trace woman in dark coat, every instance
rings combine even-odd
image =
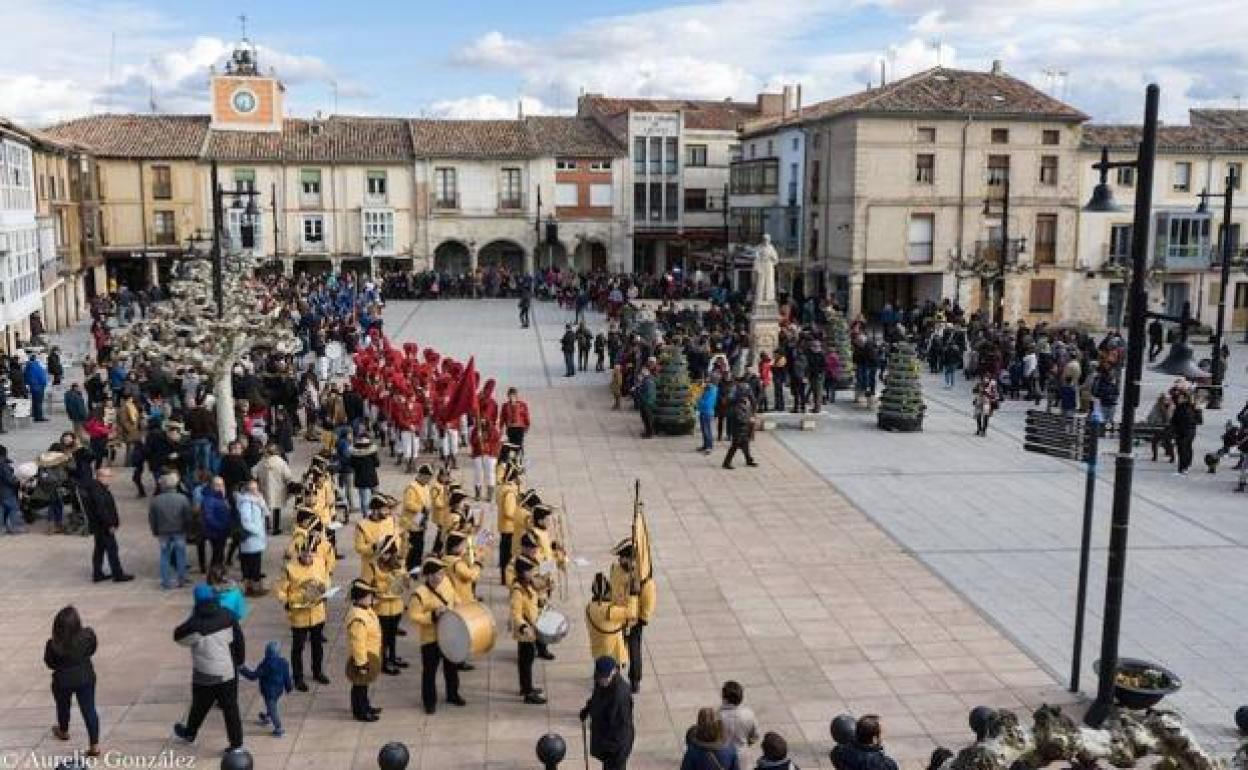
[[[739,761],[736,749],[732,742],[724,740],[722,724],[713,708],[701,708],[698,713],[696,724],[686,733],[686,749],[681,765],[681,770],[739,770]]]
[[[351,449],[350,462],[361,511],[367,512],[373,491],[379,486],[378,471],[379,461],[376,449],[368,435],[364,434],[357,439]]]
[[[74,606],[66,606],[55,616],[51,637],[45,645],[44,662],[52,672],[52,692],[55,700],[57,725],[53,729],[53,735],[61,741],[69,740],[70,705],[75,696],[88,731],[89,745],[85,756],[99,757],[99,721],[94,701],[96,677],[91,660],[98,644],[93,629],[84,627]]]
[[[1197,428],[1202,422],[1202,417],[1200,412],[1193,402],[1190,394],[1185,391],[1179,391],[1176,395],[1174,408],[1170,418],[1171,432],[1177,447],[1178,461],[1177,472],[1181,475],[1186,475],[1191,465],[1193,456],[1193,444],[1196,436]]]

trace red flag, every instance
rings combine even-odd
[[[472,414],[476,413],[476,405],[478,377],[475,367],[475,359],[471,358],[455,386],[447,403],[447,408],[445,418],[448,421],[458,420],[461,415]]]

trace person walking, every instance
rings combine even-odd
[[[964,356],[962,348],[953,339],[944,345],[942,352],[943,378],[945,388],[950,389],[954,387],[956,374],[958,370],[962,368],[964,363]]]
[[[52,731],[54,737],[62,741],[70,740],[69,727],[71,702],[76,699],[88,733],[88,748],[84,755],[92,758],[100,756],[99,742],[100,726],[95,703],[96,674],[91,660],[97,648],[97,638],[92,628],[83,626],[76,608],[71,605],[61,609],[54,618],[51,637],[45,644],[44,663],[52,672],[52,691],[56,709],[56,725]]]
[[[184,587],[187,582],[187,562],[186,535],[191,523],[191,507],[187,498],[177,490],[177,476],[172,474],[161,477],[158,483],[158,491],[149,504],[149,525],[153,536],[157,538],[160,544],[159,563],[161,587],[164,591],[176,587]]]
[[[1193,460],[1193,445],[1198,427],[1203,421],[1201,413],[1193,401],[1189,392],[1185,390],[1178,390],[1175,395],[1174,407],[1170,419],[1171,432],[1175,441],[1178,458],[1177,475],[1187,475]]]
[[[276,641],[269,641],[266,645],[263,659],[254,670],[241,665],[238,672],[246,679],[256,681],[265,705],[264,710],[257,715],[260,725],[271,725],[273,737],[282,737],[284,733],[279,706],[280,699],[293,690],[293,683],[288,662],[281,656],[280,643]]]
[[[707,381],[697,401],[697,411],[702,440],[702,444],[697,450],[704,454],[709,454],[713,449],[713,426],[719,395],[718,377],[710,376]]]
[[[978,384],[974,387],[972,404],[976,425],[975,436],[985,436],[993,412],[998,399],[996,384],[989,374],[984,374]]]
[[[7,534],[19,534],[25,531],[21,524],[21,517],[18,499],[19,482],[16,477],[13,464],[8,455],[7,447],[0,445],[0,515]]]
[[[111,468],[103,467],[96,470],[94,477],[80,485],[80,498],[88,527],[94,539],[94,544],[91,561],[93,582],[101,582],[110,578],[116,582],[127,582],[133,580],[133,576],[124,572],[120,562],[116,531],[120,526],[120,522],[116,502],[109,486],[113,478]],[[109,565],[109,573],[104,573],[101,568],[106,557]]]
[[[593,343],[593,335],[587,327],[583,320],[581,320],[576,331],[577,361],[579,371],[585,372],[589,367],[589,356]]]
[[[654,437],[654,415],[657,404],[657,380],[651,367],[651,362],[647,362],[640,375],[639,381],[635,387],[637,403],[643,426],[642,438],[646,439]]]
[[[201,530],[201,539],[210,545],[210,566],[223,565],[225,558],[227,541],[231,533],[233,517],[226,495],[224,478],[215,475],[211,480],[207,488],[202,493],[199,505],[199,518]]]
[[[628,758],[631,753],[635,735],[633,720],[633,700],[629,685],[620,675],[616,661],[607,655],[596,659],[594,669],[594,686],[590,699],[578,714],[581,722],[589,721],[590,746],[588,752],[602,763],[603,770],[626,770]]]
[[[510,387],[507,392],[507,399],[500,409],[498,418],[500,426],[504,431],[506,442],[520,448],[522,451],[526,434],[531,425],[531,420],[528,406],[526,402],[521,400],[515,387]]]
[[[358,437],[351,448],[350,457],[350,464],[352,471],[354,487],[356,491],[361,512],[367,513],[374,490],[379,486],[378,469],[380,464],[377,452],[368,434],[364,433]],[[453,456],[454,448],[452,444],[451,451]]]
[[[27,388],[31,400],[32,418],[34,422],[44,422],[48,420],[44,413],[44,397],[46,388],[48,384],[48,373],[32,351],[29,356],[24,368],[22,378]]]
[[[241,541],[239,546],[240,562],[245,596],[253,597],[264,596],[269,592],[264,586],[262,578],[262,558],[267,542],[268,522],[268,510],[255,480],[249,480],[235,496],[241,531]]]
[[[744,456],[748,467],[754,467],[758,465],[753,458],[749,446],[754,430],[753,420],[754,416],[753,399],[742,378],[737,384],[728,416],[728,427],[732,442],[721,466],[726,469],[733,469],[732,461],[739,449]]]
[[[222,711],[230,751],[243,746],[243,734],[238,699],[237,669],[245,660],[245,638],[239,625],[230,612],[219,605],[215,592],[207,583],[199,583],[194,590],[195,605],[191,616],[173,631],[174,642],[192,649],[192,699],[186,722],[175,723],[173,730],[176,736],[187,743],[193,743],[206,716],[214,704]]]
[[[560,342],[565,364],[565,377],[572,377],[576,375],[575,360],[576,334],[571,324],[566,324],[564,333],[561,338]]]
[[[67,418],[71,423],[71,427],[76,437],[82,442],[86,442],[87,435],[84,429],[84,425],[89,416],[89,412],[85,396],[80,385],[75,381],[66,392],[63,400]]]

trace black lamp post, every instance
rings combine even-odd
[[[1103,149],[1101,161],[1093,166],[1100,172],[1100,180],[1085,210],[1093,213],[1118,211],[1107,181],[1110,169],[1128,167],[1136,169],[1138,181],[1134,205],[1133,234],[1131,241],[1131,269],[1127,308],[1127,357],[1119,434],[1119,450],[1116,455],[1110,538],[1097,696],[1084,719],[1090,726],[1099,727],[1112,710],[1115,678],[1117,672],[1134,462],[1134,420],[1139,400],[1145,348],[1145,321],[1148,315],[1146,281],[1148,265],[1148,240],[1156,149],[1160,89],[1155,83],[1147,86],[1144,123],[1137,159],[1133,161],[1109,162],[1107,149]]]
[[[1211,367],[1212,385],[1206,406],[1207,409],[1220,409],[1223,398],[1223,382],[1225,374],[1225,365],[1222,354],[1227,287],[1230,277],[1232,246],[1230,234],[1234,190],[1239,181],[1232,170],[1227,176],[1225,182],[1225,192],[1218,194],[1202,190],[1197,212],[1202,214],[1208,212],[1208,200],[1212,198],[1221,198],[1224,204],[1220,246],[1221,258],[1217,316],[1212,344],[1213,350]]]
[[[224,309],[222,264],[224,257],[222,247],[224,223],[223,207],[225,198],[231,198],[233,208],[244,208],[240,224],[240,239],[243,248],[253,248],[255,241],[254,227],[259,211],[256,200],[260,194],[251,186],[244,186],[240,181],[234,190],[225,190],[219,184],[217,163],[214,159],[211,166],[213,244],[212,248],[214,300],[217,308],[217,319],[222,318]]]
[[[1000,205],[1001,229],[1000,252],[996,260],[979,260],[976,269],[982,280],[991,281],[989,294],[993,301],[992,314],[992,322],[1000,321],[998,310],[1003,316],[1004,284],[1004,276],[1008,267],[1016,266],[1017,259],[1025,251],[1025,239],[1019,239],[1011,260],[1011,244],[1009,236],[1010,198],[1010,173],[1008,167],[1000,184],[1001,188]],[[999,200],[990,196],[984,199],[983,215],[987,216],[994,213],[993,204]],[[996,295],[998,281],[1000,282],[1001,296]]]

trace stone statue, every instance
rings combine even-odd
[[[775,268],[779,261],[779,257],[776,249],[771,243],[770,234],[764,234],[762,242],[757,250],[754,262],[755,306],[772,305],[776,300],[775,277]]]

